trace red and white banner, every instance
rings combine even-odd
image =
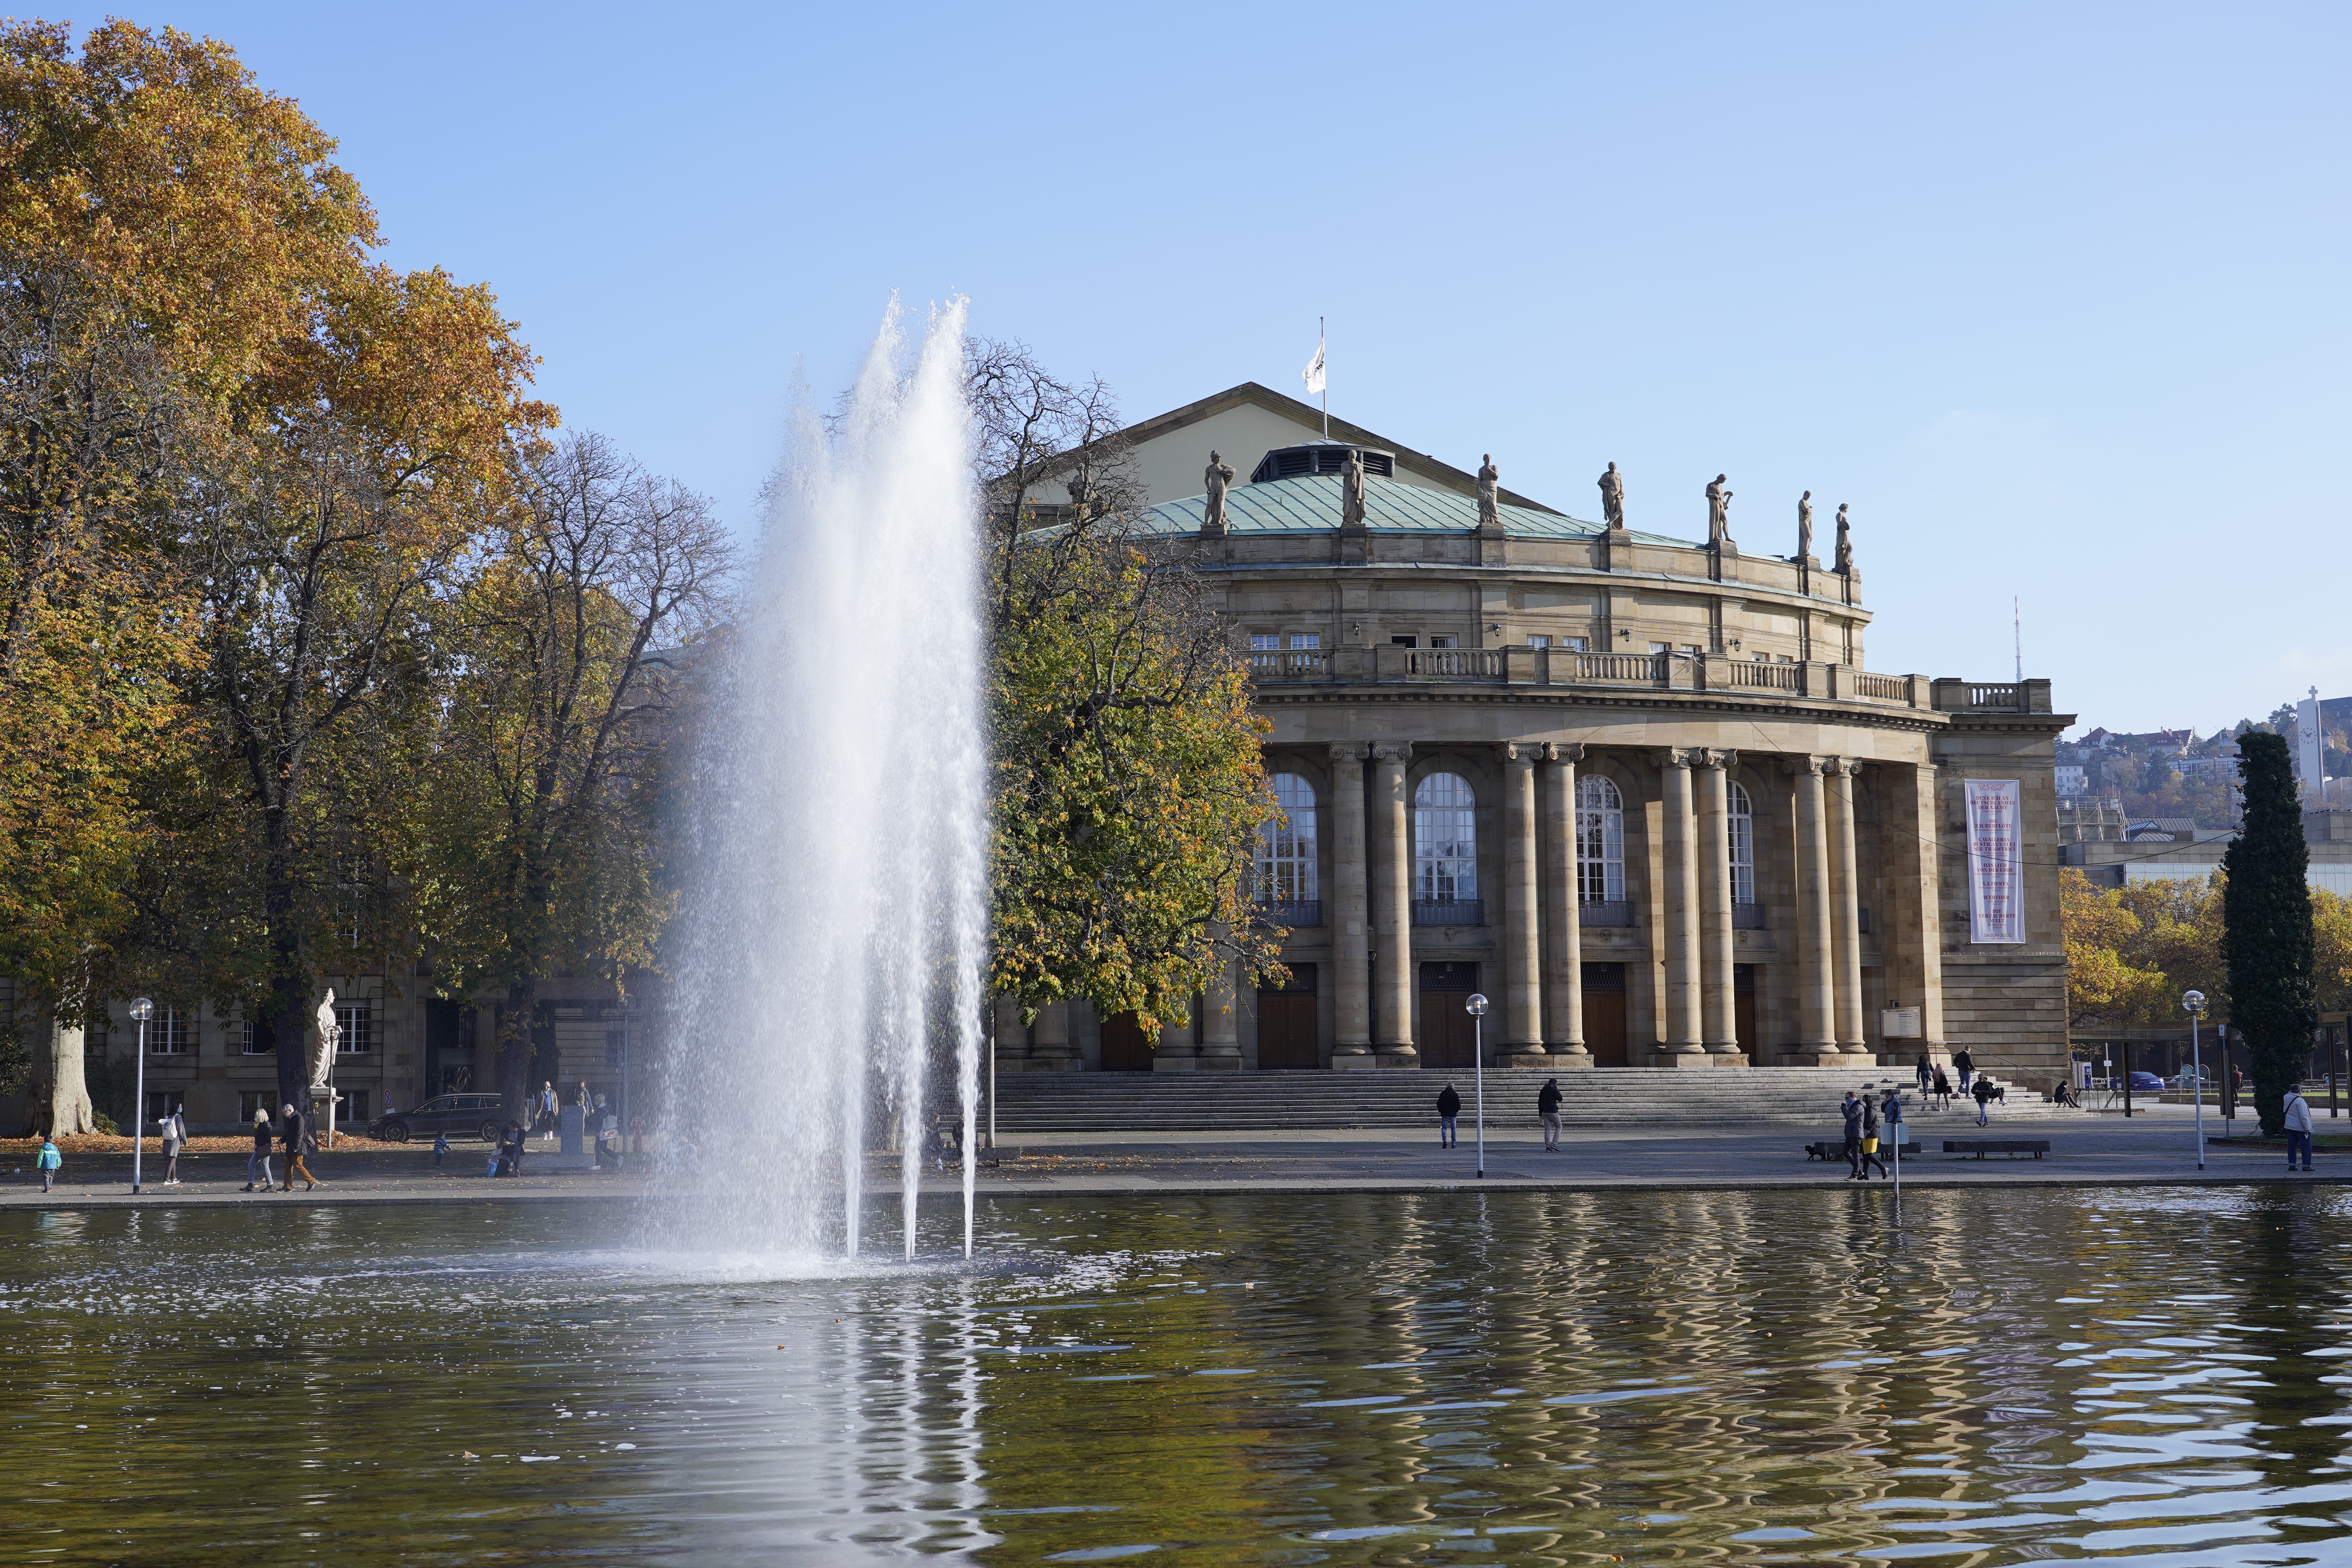
[[[2022,902],[2022,863],[2020,782],[2013,780],[1965,780],[1972,942],[1981,943],[2023,943],[2025,940]]]

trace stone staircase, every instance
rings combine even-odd
[[[1253,1072],[1167,1075],[1087,1072],[1009,1076],[997,1079],[999,1132],[1223,1131],[1425,1128],[1433,1121],[1435,1095],[1450,1080],[1470,1111],[1473,1081],[1468,1071],[1411,1070]],[[1748,1069],[1606,1068],[1548,1073],[1497,1069],[1486,1075],[1489,1124],[1536,1126],[1535,1096],[1546,1076],[1558,1077],[1568,1126],[1698,1128],[1756,1124],[1801,1124],[1834,1132],[1843,1093],[1866,1082],[1904,1087],[1912,1137],[1958,1135],[1974,1125],[1975,1107],[1957,1100],[1940,1113],[1922,1107],[1909,1079],[1891,1068],[1777,1068]],[[2085,1114],[2048,1103],[2031,1090],[2015,1089],[1992,1113],[1999,1123]]]

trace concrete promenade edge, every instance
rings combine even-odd
[[[1547,1152],[1528,1128],[1489,1128],[1486,1177],[1476,1177],[1469,1129],[1454,1150],[1439,1150],[1433,1133],[1325,1130],[1285,1132],[1026,1133],[1004,1138],[997,1163],[982,1163],[975,1187],[979,1196],[1272,1194],[1315,1195],[1494,1191],[1560,1193],[1781,1191],[1849,1185],[1843,1163],[1806,1161],[1802,1145],[1833,1133],[1793,1125],[1666,1132],[1643,1129],[1571,1130],[1559,1152]],[[320,1157],[319,1190],[281,1195],[241,1193],[242,1156],[184,1158],[186,1185],[158,1187],[151,1154],[147,1193],[130,1194],[128,1155],[81,1156],[71,1161],[57,1191],[47,1195],[15,1156],[0,1158],[0,1208],[47,1211],[249,1204],[275,1206],[644,1202],[703,1188],[712,1178],[548,1172],[505,1179],[431,1168],[425,1150],[379,1147]],[[2283,1149],[2221,1139],[2210,1113],[2207,1169],[2196,1170],[2189,1107],[2163,1107],[2128,1121],[2110,1112],[1989,1127],[1981,1136],[2047,1139],[2053,1147],[2044,1159],[1943,1155],[1942,1140],[1978,1136],[1975,1128],[1941,1125],[1919,1135],[1924,1153],[1904,1162],[1904,1188],[1932,1191],[2011,1187],[2339,1185],[2352,1182],[2352,1150],[2320,1149],[2315,1174],[2287,1172]],[[898,1196],[897,1158],[875,1155],[868,1165],[868,1196]],[[926,1172],[922,1198],[950,1203],[961,1195],[960,1171]],[[235,1172],[228,1180],[208,1179],[213,1165]],[[1867,1188],[1892,1191],[1894,1182],[1874,1177]]]

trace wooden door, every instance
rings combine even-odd
[[[1590,963],[1582,965],[1583,1034],[1586,1048],[1599,1067],[1626,1067],[1629,1061],[1624,964],[1616,963]]]
[[[1153,1070],[1152,1043],[1132,1012],[1123,1012],[1103,1021],[1101,1030],[1100,1069],[1108,1072],[1150,1072]]]
[[[1736,965],[1734,969],[1734,1004],[1736,1037],[1740,1048],[1755,1061],[1760,1051],[1760,1037],[1758,1025],[1758,996],[1755,981],[1757,965]]]
[[[1260,1069],[1317,1068],[1319,1065],[1318,1044],[1318,998],[1315,993],[1260,989],[1257,993],[1257,1058]]]
[[[1475,1065],[1477,1028],[1465,1009],[1466,999],[1476,991],[1477,967],[1475,963],[1431,963],[1421,965],[1421,999],[1416,1043],[1423,1068],[1470,1069]]]

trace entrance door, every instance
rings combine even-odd
[[[1628,1067],[1628,1048],[1625,965],[1621,963],[1589,963],[1582,964],[1583,1033],[1586,1048],[1598,1067]]]
[[[1749,1054],[1752,1062],[1759,1050],[1760,1035],[1757,1026],[1758,995],[1756,984],[1757,965],[1734,965],[1734,1004],[1736,1037],[1741,1049]]]
[[[1153,1054],[1150,1042],[1133,1012],[1123,1012],[1102,1021],[1100,1069],[1107,1072],[1150,1072],[1153,1070]]]
[[[1256,994],[1257,1025],[1257,1059],[1260,1069],[1316,1068],[1319,1067],[1317,966],[1310,963],[1291,963],[1289,983],[1281,989],[1259,988]]]
[[[1468,1069],[1475,1066],[1475,1026],[1465,1008],[1468,996],[1476,991],[1478,965],[1462,963],[1426,963],[1420,965],[1421,984],[1420,1026],[1416,1042],[1423,1068]]]

